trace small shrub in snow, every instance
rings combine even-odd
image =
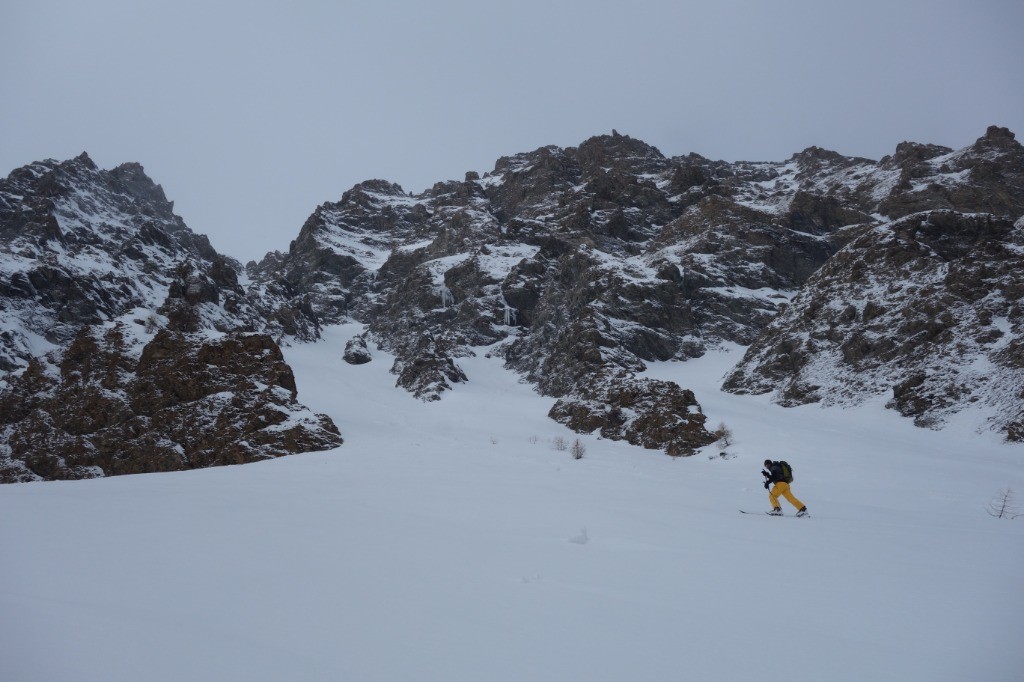
[[[573,444],[570,451],[573,458],[574,459],[578,460],[583,458],[585,454],[585,446],[581,443],[579,439],[576,439]]]
[[[990,515],[997,518],[1007,518],[1011,519],[1016,518],[1021,515],[1019,508],[1015,501],[1012,489],[1009,488],[997,494],[989,504],[987,510]]]
[[[530,436],[528,440],[529,440],[530,444],[535,445],[537,444],[539,440],[538,436],[534,435]]]
[[[555,450],[560,451],[564,451],[568,449],[568,444],[565,438],[557,436],[552,439],[552,446]]]
[[[730,428],[723,422],[721,422],[713,433],[713,435],[718,439],[719,447],[724,449],[732,445],[733,441],[733,434]]]
[[[585,527],[581,529],[581,533],[577,536],[570,538],[569,542],[582,545],[589,543],[589,537]]]

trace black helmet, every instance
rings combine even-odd
[[[764,466],[766,467],[770,467],[772,464],[773,463],[772,460],[768,459],[767,458],[764,462]]]

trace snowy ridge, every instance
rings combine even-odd
[[[155,316],[177,283],[186,297],[189,287],[218,286],[209,282],[209,269],[218,267],[225,277],[233,266],[214,251],[206,238],[190,233],[164,196],[162,189],[147,178],[138,164],[126,164],[110,171],[99,170],[85,154],[68,162],[42,162],[16,171],[0,184],[0,292],[5,302],[0,312],[0,369],[23,368],[29,359],[67,343],[82,325],[113,320],[132,310],[143,308]],[[241,289],[236,290],[234,312],[224,310],[225,298],[206,296],[196,302],[200,326],[224,329],[252,324],[255,314],[241,303]]]
[[[191,232],[139,164],[125,164],[112,170],[99,170],[85,154],[66,162],[47,161],[14,171],[0,186],[0,370],[0,482],[76,478],[170,470],[252,461],[289,453],[334,447],[342,441],[335,426],[296,402],[288,368],[280,366],[279,349],[268,336],[253,333],[282,326],[246,294],[238,280],[238,264],[216,253],[206,238]],[[238,357],[247,351],[259,351],[255,358]]]
[[[1015,226],[987,215],[929,211],[876,227],[840,251],[808,283],[751,348],[727,381],[727,386],[740,392],[770,393],[782,404],[820,403],[850,405],[881,398],[923,426],[941,426],[964,409],[980,413],[982,423],[1018,441],[1024,431],[1024,402],[1018,388],[1024,384],[1024,366],[1018,355],[1024,336],[1021,313],[1024,293],[1021,220]]]
[[[282,344],[317,341],[326,326],[357,321],[368,331],[350,340],[352,362],[374,361],[367,341],[394,355],[395,384],[430,402],[450,395],[475,379],[463,366],[483,346],[544,395],[562,399],[560,415],[583,429],[602,419],[648,424],[649,432],[630,436],[652,448],[669,448],[672,437],[638,382],[649,362],[692,359],[731,344],[751,345],[750,360],[733,374],[735,390],[772,391],[784,405],[815,401],[857,403],[892,390],[891,406],[925,426],[942,423],[971,406],[1011,438],[1018,438],[1019,298],[1013,273],[1023,247],[1007,226],[1024,212],[1024,152],[1009,130],[995,127],[963,151],[905,142],[878,163],[812,147],[780,163],[720,162],[693,155],[667,158],[651,145],[614,132],[568,148],[547,147],[498,160],[492,172],[437,184],[416,197],[383,180],[366,181],[313,211],[286,253],[271,253],[239,279],[238,264],[218,254],[174,214],[172,205],[136,163],[101,172],[86,156],[66,162],[44,162],[16,170],[0,186],[0,297],[0,364],[17,372],[45,351],[57,358],[82,328],[103,323],[139,324],[191,334],[266,331]],[[694,419],[691,442],[671,449],[688,455],[711,437]],[[943,344],[944,351],[918,361],[910,338]],[[928,238],[903,236],[920,228]]]
[[[472,347],[495,344],[512,368],[549,396],[583,393],[600,376],[641,371],[647,361],[691,358],[727,343],[751,344],[821,266],[845,245],[902,216],[939,209],[988,214],[994,209],[1024,213],[1024,184],[1020,170],[1021,149],[1009,131],[993,127],[974,146],[959,150],[903,142],[894,153],[878,162],[811,147],[783,162],[717,162],[695,155],[667,159],[656,148],[618,133],[595,137],[574,148],[546,147],[500,159],[489,174],[467,173],[465,181],[443,182],[415,197],[379,180],[355,186],[339,204],[324,205],[310,218],[288,256],[267,262],[255,280],[270,292],[273,282],[288,282],[285,307],[312,315],[319,325],[357,320],[368,325],[373,340],[396,355],[397,382],[435,400],[462,381],[458,358],[472,356]],[[823,382],[823,400],[879,391],[880,376],[869,373],[841,387],[827,388],[840,356],[826,349],[807,364]],[[432,367],[438,390],[425,390],[431,380],[408,375],[416,366]],[[997,180],[1004,189],[987,190]]]

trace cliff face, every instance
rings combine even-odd
[[[725,389],[740,393],[772,393],[784,406],[818,401],[850,405],[878,395],[888,397],[888,405],[923,426],[937,426],[953,414],[967,408],[983,410],[992,424],[1011,440],[1024,440],[1024,220],[1012,221],[989,214],[966,214],[950,211],[919,213],[873,228],[838,253],[808,281],[789,307],[771,323],[748,350],[741,364],[726,378]]]
[[[888,405],[923,426],[939,426],[957,412],[975,409],[1010,440],[1024,440],[1024,377],[1020,351],[1024,329],[1024,239],[1024,150],[1007,129],[992,127],[974,145],[958,151],[933,146],[904,143],[873,172],[887,193],[876,191],[878,223],[839,252],[807,282],[790,307],[766,328],[725,382],[726,389],[738,392],[772,393],[783,405],[818,401],[851,404],[878,396],[888,397]]]
[[[342,440],[328,418],[311,414],[295,401],[295,383],[273,378],[290,374],[273,339],[253,333],[280,329],[239,285],[240,265],[216,252],[205,237],[192,233],[139,164],[126,164],[109,171],[100,170],[85,154],[66,162],[45,161],[21,168],[0,182],[0,468],[0,481],[70,478],[179,469],[247,461],[296,452],[336,447]]]
[[[314,210],[289,248],[242,268],[188,229],[138,163],[102,171],[87,157],[27,165],[0,182],[0,398],[4,409],[0,467],[4,480],[86,476],[220,464],[333,447],[341,442],[336,426],[299,405],[276,343],[316,342],[324,325],[356,320],[367,328],[344,349],[344,362],[372,362],[374,344],[395,355],[396,384],[424,400],[437,400],[472,378],[459,359],[488,352],[557,401],[549,416],[573,428],[685,455],[712,441],[699,399],[684,387],[638,377],[649,361],[687,360],[728,342],[750,347],[726,381],[728,391],[772,394],[781,404],[859,402],[878,396],[922,426],[937,426],[959,410],[976,409],[1009,439],[1024,439],[1021,258],[1024,251],[1024,150],[1009,130],[992,126],[975,144],[960,150],[907,142],[878,162],[811,147],[782,162],[720,162],[693,155],[670,158],[643,142],[614,132],[569,148],[547,147],[498,160],[492,172],[438,184],[417,196],[381,179],[364,182]],[[184,425],[202,424],[200,436]]]
[[[562,402],[554,417],[588,431],[594,420],[570,415],[594,414],[595,404],[613,410],[611,382],[631,381],[647,361],[694,358],[725,341],[761,348],[779,335],[781,326],[805,299],[797,293],[834,257],[836,268],[886,268],[882,263],[854,265],[901,218],[962,224],[977,212],[992,224],[1009,225],[1024,212],[1024,153],[1010,131],[992,126],[973,146],[960,150],[906,142],[878,163],[813,147],[779,163],[715,162],[696,155],[668,158],[641,141],[617,134],[595,137],[574,148],[548,147],[498,160],[492,172],[438,185],[415,197],[381,180],[362,184],[314,212],[288,254],[271,256],[249,270],[263,291],[292,292],[282,307],[298,309],[309,300],[308,314],[323,323],[354,319],[368,324],[373,340],[396,355],[397,383],[427,400],[438,399],[466,378],[457,360],[482,349],[503,356],[507,366]],[[776,391],[750,377],[779,373],[752,369],[753,354],[729,381],[731,390]],[[889,389],[889,378],[865,374],[863,384],[875,391]],[[862,296],[837,282],[826,296]],[[802,393],[807,399],[825,399],[828,390]],[[897,275],[911,282],[920,270]],[[807,351],[828,365],[831,356]],[[692,447],[708,439],[702,432]]]
[[[276,343],[264,334],[232,334],[213,340],[163,329],[149,338],[139,330],[120,325],[84,327],[64,353],[56,372],[51,373],[36,359],[0,398],[0,427],[6,450],[0,458],[0,482],[85,478],[97,476],[168,471],[250,462],[288,454],[335,448],[343,443],[337,428],[327,416],[313,414],[297,402],[295,380]]]
[[[750,343],[787,298],[846,240],[842,219],[868,219],[854,210],[827,213],[813,235],[803,229],[824,210],[806,201],[800,221],[773,206],[749,207],[741,197],[747,186],[773,174],[770,164],[742,170],[696,157],[670,159],[641,141],[615,134],[590,139],[575,149],[547,148],[498,160],[493,172],[482,177],[470,172],[464,181],[439,183],[420,196],[410,196],[391,184],[375,181],[358,184],[337,203],[324,204],[309,218],[287,255],[275,254],[248,268],[261,297],[284,296],[280,309],[298,310],[308,301],[310,318],[322,324],[353,318],[367,324],[375,342],[396,355],[397,383],[425,399],[436,399],[466,378],[457,360],[486,346],[548,395],[605,404],[611,382],[626,381],[648,361],[693,357],[724,341]],[[671,447],[685,453],[711,439],[701,425],[688,445]],[[669,447],[670,438],[649,437],[652,447]],[[696,404],[689,421],[704,417]]]

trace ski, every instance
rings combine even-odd
[[[760,515],[762,514],[770,516],[787,516],[784,514],[781,515],[771,514],[768,512],[757,512],[744,510],[740,509],[739,512],[743,514]],[[805,518],[809,517],[809,514],[805,514],[801,517],[794,514],[789,516],[791,518]]]

